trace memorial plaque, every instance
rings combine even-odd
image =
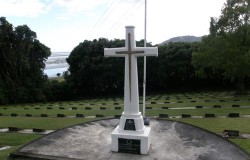
[[[141,141],[139,140],[134,139],[130,139],[118,138],[118,151],[120,152],[129,153],[140,154],[140,149]]]
[[[135,131],[136,130],[135,126],[134,119],[126,119],[124,130],[131,130]]]

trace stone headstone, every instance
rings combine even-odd
[[[41,129],[35,128],[34,127],[33,132],[40,133],[45,132],[45,129]]]
[[[240,105],[233,104],[232,107],[237,108],[241,107],[240,106]]]
[[[182,114],[182,118],[190,118],[192,116],[189,114]]]
[[[162,109],[168,109],[170,107],[167,107],[163,106]]]
[[[57,114],[57,117],[62,118],[66,116],[63,114]]]
[[[221,106],[219,105],[214,105],[213,108],[221,108]]]
[[[85,116],[82,114],[76,114],[76,117],[79,118],[83,118]]]
[[[168,118],[168,114],[159,114],[159,118]]]
[[[229,112],[228,117],[233,118],[239,117],[240,116],[239,113],[230,113]]]
[[[115,115],[115,118],[121,118],[121,115]]]
[[[214,118],[215,116],[215,114],[205,114],[205,118]]]
[[[223,132],[223,136],[234,137],[239,137],[239,131],[237,130],[224,130]]]
[[[96,114],[97,119],[98,118],[103,117],[105,116],[101,114]]]
[[[122,108],[120,107],[115,107],[115,110],[120,110]]]
[[[8,130],[12,132],[16,132],[22,130],[20,128],[14,127],[8,127]]]
[[[15,113],[11,113],[11,117],[17,117],[19,115]]]
[[[203,106],[196,106],[197,109],[199,109],[203,108]]]
[[[46,114],[41,114],[41,117],[48,117],[48,115]]]

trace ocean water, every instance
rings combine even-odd
[[[57,77],[57,73],[63,74],[63,72],[67,71],[69,66],[68,65],[66,61],[66,58],[69,56],[70,52],[53,52],[46,62],[46,66],[44,72],[49,77]]]
[[[64,67],[66,68],[61,68],[49,69],[45,69],[44,71],[45,75],[46,73],[48,77],[57,77],[57,73],[60,73],[62,76],[63,72],[64,72],[68,70],[68,67]]]

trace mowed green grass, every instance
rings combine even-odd
[[[231,141],[243,149],[249,153],[250,153],[250,139],[230,139],[230,141]]]
[[[193,125],[198,127],[203,128],[212,132],[217,133],[222,133],[224,129],[231,130],[236,130],[240,131],[240,134],[250,134],[250,118],[207,118],[197,119],[184,118],[180,119],[170,119],[172,120],[180,122],[182,122]]]
[[[86,99],[78,101],[56,102],[27,104],[3,106],[0,106],[0,113],[4,116],[0,116],[0,128],[15,127],[27,129],[37,128],[49,130],[55,130],[85,122],[95,120],[92,118],[75,118],[76,114],[82,114],[85,116],[95,116],[97,113],[108,117],[121,114],[123,110],[123,99],[119,97],[113,98]],[[157,116],[160,114],[167,114],[170,116],[180,116],[183,114],[189,114],[193,116],[203,116],[206,114],[214,114],[217,116],[226,116],[230,113],[238,113],[241,115],[250,115],[250,95],[235,96],[233,92],[192,92],[188,93],[176,93],[161,95],[157,95],[147,96],[146,107],[152,107],[152,109],[146,109],[146,116]],[[171,118],[170,120],[178,121],[194,125],[206,129],[215,133],[221,133],[224,129],[239,130],[241,134],[250,134],[250,118],[202,118],[204,119],[197,118],[193,119],[189,118],[183,118],[177,119]],[[40,135],[34,134],[8,133],[0,133],[0,145],[5,145],[12,146],[11,148],[0,152],[0,159],[6,159],[8,154],[23,145],[41,136]],[[230,139],[235,143],[250,153],[250,139]],[[56,118],[57,114],[63,114],[71,117],[63,118]],[[190,108],[188,107],[195,107],[197,106],[204,106],[200,109]],[[142,99],[140,96],[140,110],[142,110]],[[11,117],[12,112],[19,115],[16,117]],[[214,105],[220,105],[222,108],[213,108]],[[41,117],[41,114],[47,114],[49,117]],[[241,106],[238,108],[232,108],[236,104]],[[26,115],[31,113],[32,117],[25,117]],[[169,109],[162,109],[162,107],[169,107]],[[86,107],[91,108],[91,110],[86,110]],[[121,109],[115,109],[115,107],[121,107]]]
[[[12,146],[9,149],[0,151],[0,159],[3,160],[7,159],[7,158],[9,154],[10,153],[14,151],[18,148],[19,148],[23,145],[40,137],[41,137],[40,135],[36,134],[31,134],[13,133],[0,133],[0,145],[8,146]]]
[[[36,128],[48,130],[55,130],[78,124],[81,123],[87,122],[95,119],[74,118],[50,118],[32,117],[1,117],[0,119],[1,123],[0,124],[0,128],[17,127],[17,128],[30,129]]]

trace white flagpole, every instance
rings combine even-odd
[[[145,117],[145,104],[146,88],[146,56],[144,56],[144,70],[143,85],[143,117]],[[147,43],[146,39],[147,19],[147,0],[145,0],[145,24],[144,28],[145,26],[144,35],[144,47],[146,47]]]

